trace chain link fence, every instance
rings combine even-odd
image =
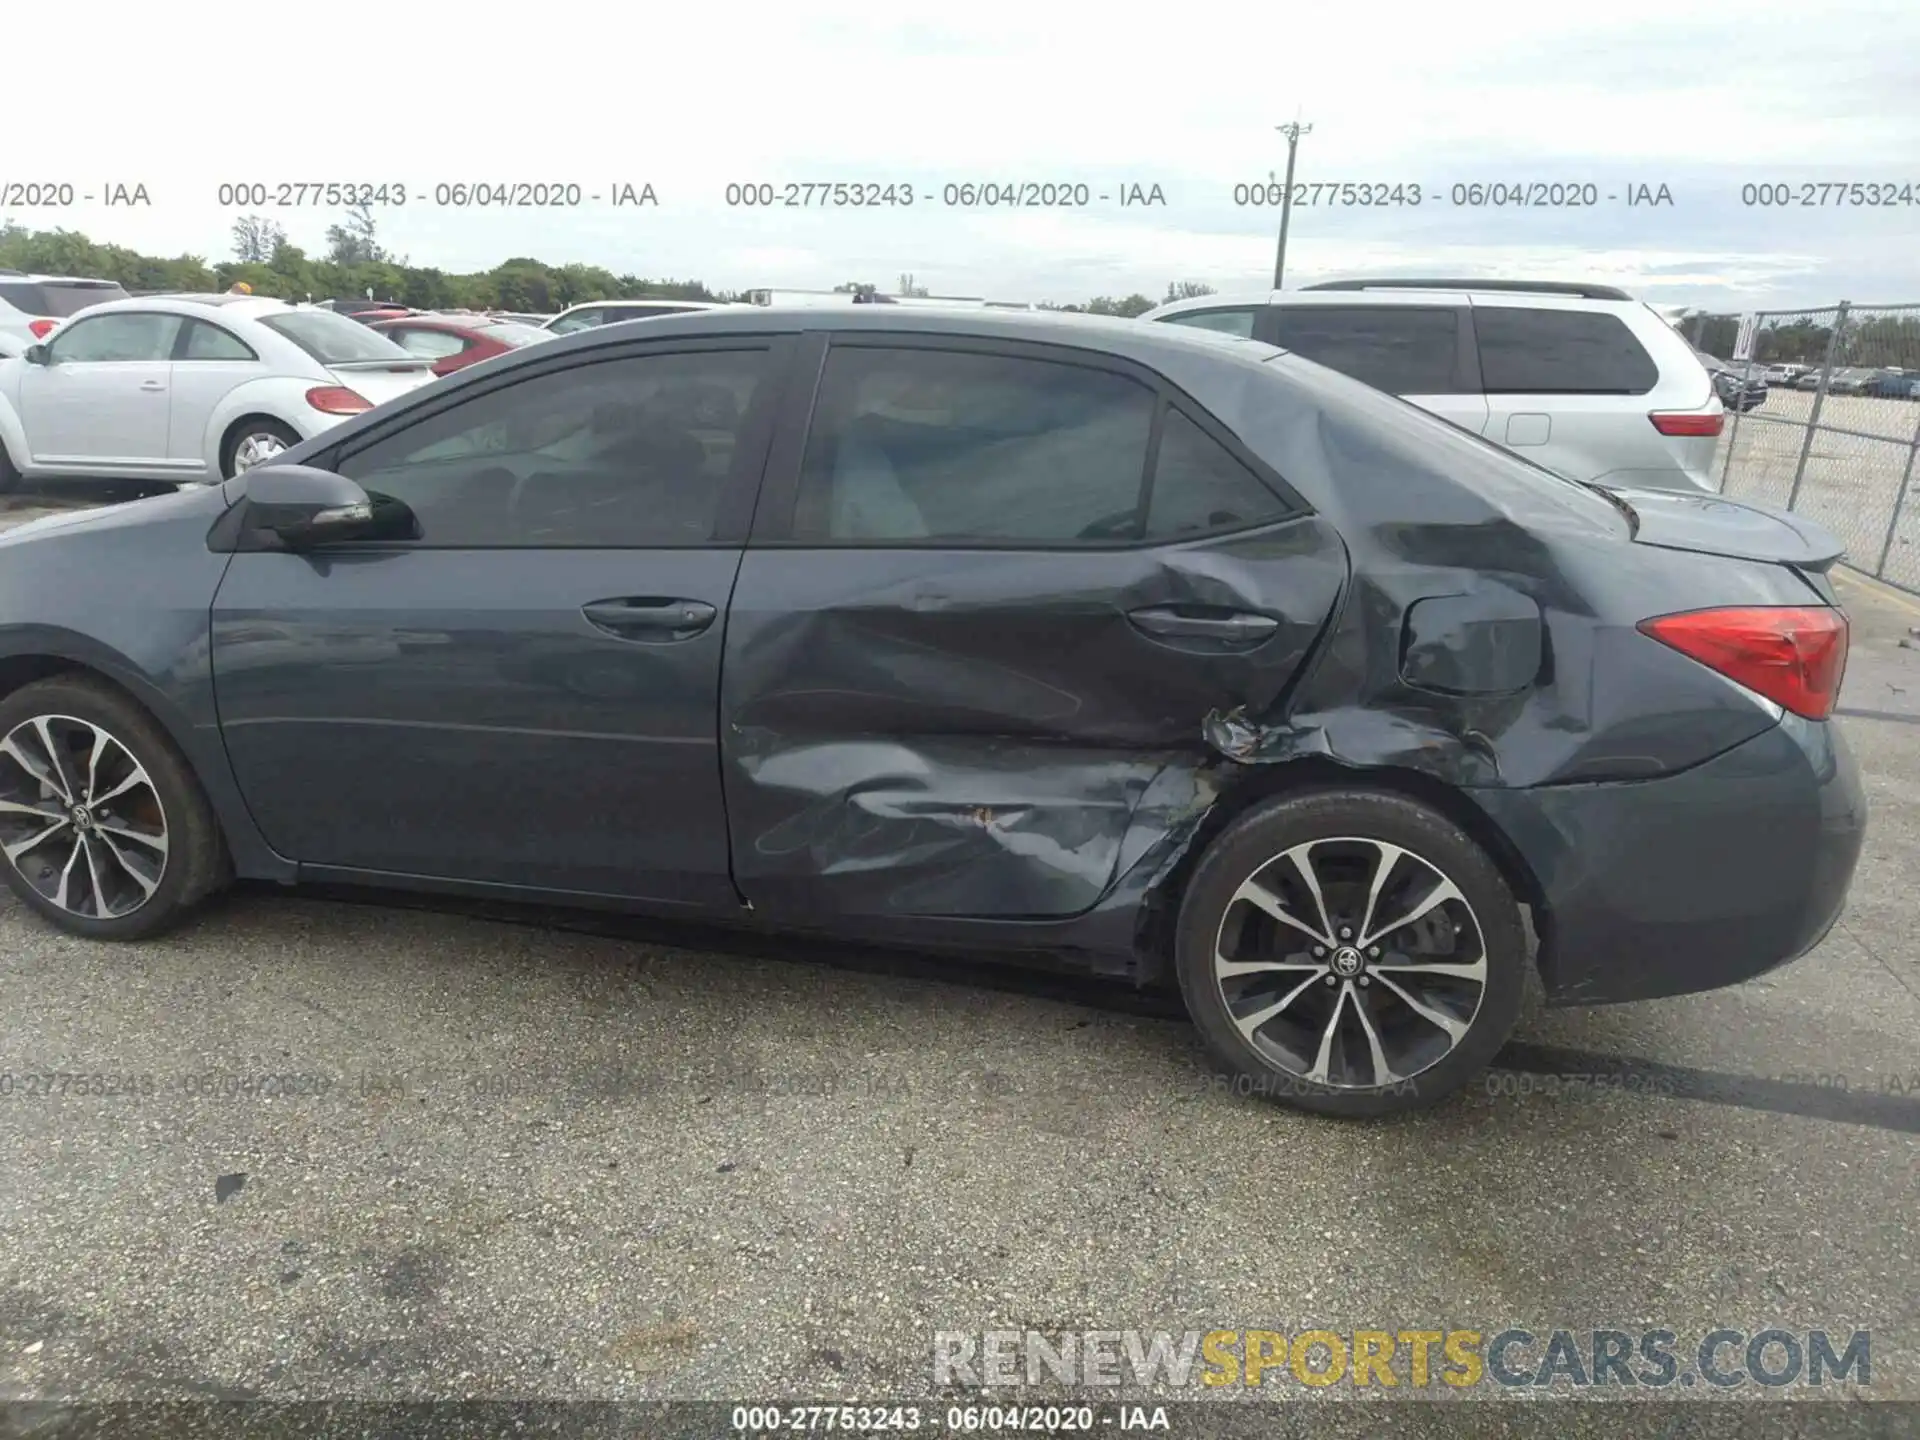
[[[1734,351],[1745,337],[1749,356],[1731,363],[1749,379],[1765,378],[1765,398],[1746,410],[1731,406],[1714,465],[1721,492],[1804,514],[1846,541],[1846,565],[1914,593],[1920,593],[1920,498],[1914,494],[1920,443],[1920,305],[1860,306],[1843,302],[1830,308],[1761,312],[1743,317],[1710,317],[1688,327],[1695,344],[1712,353],[1713,327],[1738,326],[1738,335],[1717,354]]]

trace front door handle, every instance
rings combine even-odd
[[[144,391],[156,392],[165,390],[166,386],[164,382],[153,380],[149,380],[141,383],[139,388]]]
[[[1273,617],[1252,612],[1227,611],[1211,607],[1162,606],[1131,611],[1129,618],[1136,628],[1153,638],[1173,640],[1204,640],[1216,643],[1249,647],[1265,640],[1278,630],[1280,622]]]
[[[665,597],[626,597],[588,603],[581,608],[586,619],[596,627],[619,638],[645,642],[658,643],[690,639],[706,631],[719,613],[713,605],[695,600]]]

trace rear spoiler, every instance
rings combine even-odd
[[[336,361],[321,361],[330,370],[353,372],[388,371],[419,369],[430,369],[433,362],[419,357],[407,356],[386,360]]]

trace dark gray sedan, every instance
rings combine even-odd
[[[1263,344],[1188,329],[1081,318],[852,306],[840,311],[723,310],[602,327],[495,358],[352,420],[227,484],[29,524],[0,539],[0,870],[25,904],[73,935],[129,940],[159,932],[237,875],[567,901],[948,951],[1065,961],[1137,984],[1177,983],[1219,1069],[1261,1092],[1331,1114],[1378,1114],[1439,1099],[1484,1067],[1513,1026],[1530,964],[1560,1005],[1646,999],[1740,982],[1808,951],[1839,915],[1866,825],[1862,789],[1833,712],[1849,631],[1824,573],[1842,547],[1812,525],[1705,494],[1605,492],[1564,480],[1399,400]]]

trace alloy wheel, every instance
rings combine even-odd
[[[1229,1016],[1245,1041],[1268,1063],[1311,1084],[1336,1089],[1371,1089],[1409,1080],[1446,1058],[1467,1034],[1485,997],[1488,975],[1486,940],[1477,916],[1455,882],[1430,861],[1410,850],[1379,840],[1341,836],[1302,843],[1267,861],[1234,891],[1215,936],[1214,977]]]
[[[19,723],[0,742],[0,852],[41,897],[82,919],[116,919],[141,909],[159,888],[168,860],[168,823],[159,794],[146,770],[123,743],[94,723],[68,716],[43,714]]]
[[[237,475],[268,459],[283,453],[288,447],[280,437],[266,432],[250,432],[241,438],[234,450],[233,467]]]

